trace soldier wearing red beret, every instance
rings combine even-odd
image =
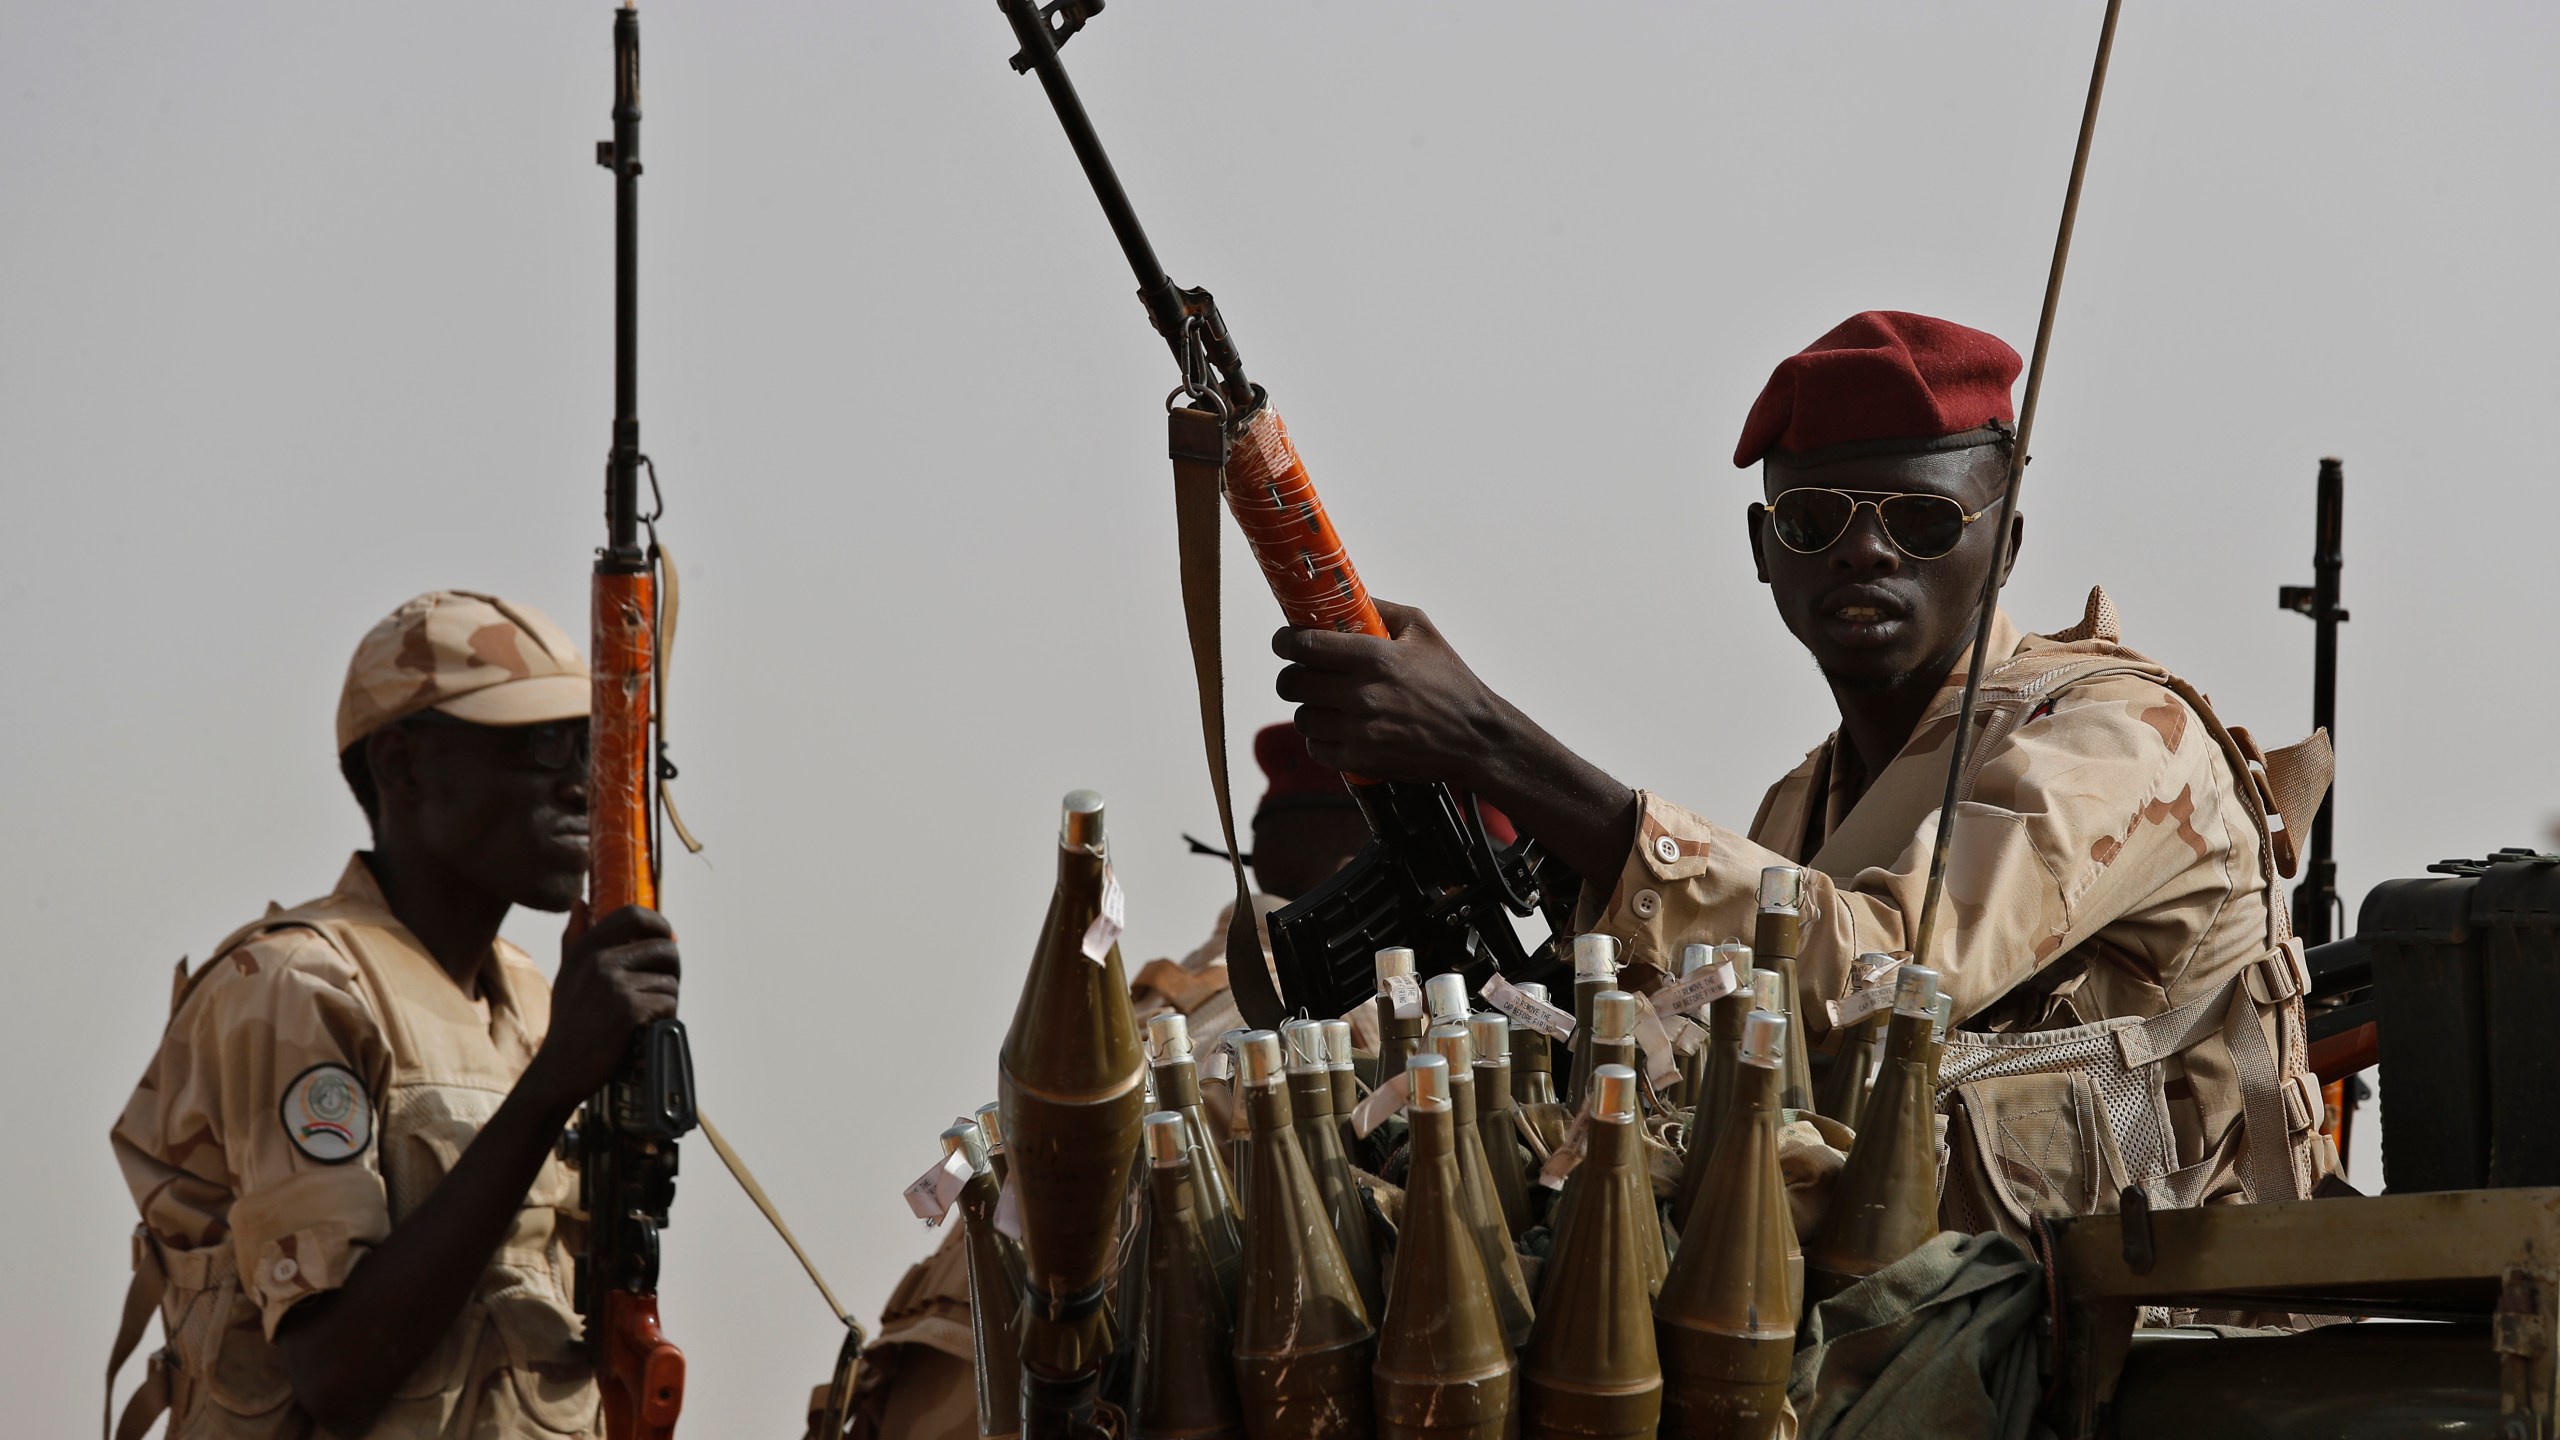
[[[1996,615],[1976,723],[1981,738],[1954,822],[1947,891],[1931,953],[1956,1010],[1941,1102],[1951,1115],[1946,1224],[2022,1236],[2035,1217],[2109,1208],[2127,1183],[2167,1205],[2306,1194],[2335,1169],[2307,1059],[2300,999],[2307,979],[2274,881],[2292,865],[2277,796],[2304,822],[2326,784],[2325,742],[2262,757],[2244,733],[2227,731],[2193,687],[2121,643],[2113,605],[2096,589],[2075,625],[2031,636]],[[1781,619],[1817,662],[1838,709],[1838,728],[1772,788],[1746,830],[1728,828],[1603,773],[1482,683],[1420,610],[1380,603],[1391,638],[1284,629],[1279,683],[1317,762],[1380,778],[1447,782],[1479,792],[1586,877],[1581,927],[1617,935],[1627,955],[1671,969],[1681,943],[1750,933],[1763,869],[1804,866],[1802,981],[1809,1043],[1829,1038],[1824,1003],[1847,997],[1861,952],[1911,953],[2010,447],[2019,356],[1993,335],[1927,316],[1879,311],[1854,316],[1778,366],[1746,419],[1733,461],[1761,469],[1763,496],[1747,510],[1747,544]],[[2093,1082],[2116,1099],[2101,1117],[2073,1099]],[[2010,1057],[1995,1076],[1978,1056]]]

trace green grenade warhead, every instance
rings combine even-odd
[[[1772,999],[1790,1019],[1790,1037],[1782,1079],[1781,1108],[1811,1112],[1815,1107],[1808,1054],[1810,1028],[1805,1022],[1796,958],[1800,952],[1801,901],[1806,872],[1795,866],[1774,866],[1763,869],[1759,884],[1759,907],[1753,948],[1759,964],[1778,973],[1783,982],[1775,996],[1763,991],[1756,1002],[1764,1009],[1774,1009]]]
[[[1448,1067],[1441,1082],[1450,1097],[1453,1147],[1461,1183],[1461,1208],[1474,1235],[1491,1284],[1506,1342],[1515,1347],[1525,1342],[1533,1313],[1526,1285],[1485,1157],[1474,1074],[1472,1039],[1465,1025],[1436,1025],[1426,1038],[1431,1052]]]
[[[1369,1317],[1295,1130],[1279,1035],[1271,1031],[1251,1031],[1237,1045],[1244,1101],[1251,1126],[1247,1240],[1243,1294],[1234,1340],[1239,1395],[1249,1440],[1367,1440],[1371,1436],[1370,1375],[1376,1343]]]
[[[1592,997],[1587,1025],[1581,1032],[1586,1041],[1582,1054],[1587,1055],[1593,1067],[1615,1065],[1640,1071],[1642,1063],[1635,1034],[1637,1012],[1634,994],[1613,987],[1600,991]]]
[[[1118,1221],[1138,1149],[1145,1065],[1116,938],[1119,901],[1107,864],[1102,799],[1092,791],[1075,791],[1064,800],[1056,885],[1023,992],[1000,1054],[1000,1104],[1022,1224],[1026,1284],[1021,1333],[1025,1432],[1041,1440],[1090,1414],[1101,1369],[1115,1342],[1103,1297],[1113,1274]]]
[[[1145,1312],[1138,1320],[1138,1350],[1128,1418],[1134,1440],[1240,1440],[1244,1434],[1231,1359],[1231,1317],[1203,1239],[1195,1205],[1196,1179],[1205,1166],[1186,1119],[1176,1111],[1163,1111],[1145,1117],[1148,1171]]]
[[[1732,964],[1738,988],[1709,1005],[1709,1039],[1701,1048],[1700,1080],[1685,1142],[1684,1169],[1672,1212],[1676,1227],[1684,1237],[1695,1220],[1696,1194],[1723,1125],[1731,1113],[1745,1025],[1762,985],[1771,984],[1775,973],[1752,968],[1752,953],[1747,946],[1729,942],[1712,948],[1713,963]]]
[[[980,1129],[989,1163],[999,1188],[1008,1183],[1009,1169],[1009,1157],[1002,1127],[1001,1106],[999,1102],[989,1102],[976,1109],[975,1120]]]
[[[1517,1105],[1512,1082],[1512,1044],[1508,1016],[1488,1010],[1471,1015],[1467,1023],[1476,1058],[1473,1067],[1478,1114],[1479,1137],[1506,1229],[1514,1239],[1529,1227],[1526,1163],[1515,1120]]]
[[[1903,965],[1897,982],[1884,1062],[1862,1127],[1832,1188],[1832,1197],[1821,1224],[1804,1248],[1811,1301],[1819,1303],[1914,1250],[1937,1233],[1938,1191],[1934,1096],[1929,1061],[1938,975],[1918,965]]]
[[[1175,1011],[1150,1017],[1145,1031],[1158,1107],[1179,1115],[1194,1157],[1191,1178],[1194,1208],[1214,1272],[1230,1311],[1238,1295],[1242,1234],[1234,1197],[1234,1182],[1225,1156],[1207,1118],[1186,1017]]]
[[[1819,1113],[1857,1130],[1870,1089],[1879,1041],[1885,1028],[1886,1015],[1871,1015],[1847,1027],[1839,1038],[1837,1051],[1818,1085],[1817,1106]],[[1895,956],[1882,952],[1861,952],[1856,969],[1869,976],[1886,973],[1899,963]]]
[[[1378,1431],[1383,1440],[1501,1440],[1512,1403],[1512,1357],[1464,1198],[1448,1061],[1441,1053],[1418,1054],[1408,1063],[1411,1163],[1390,1293],[1379,1334],[1374,1384]]]
[[[995,1212],[1000,1193],[980,1124],[964,1123],[946,1129],[941,1136],[945,1154],[964,1156],[973,1173],[959,1191],[970,1305],[979,1435],[994,1440],[1019,1435],[1020,1370],[1018,1346],[1018,1317],[1022,1280],[1018,1255],[995,1227]]]
[[[1563,1144],[1571,1119],[1559,1100],[1552,1073],[1553,1046],[1546,1034],[1524,1028],[1513,1031],[1511,1039],[1512,1073],[1515,1100],[1525,1123],[1548,1154]],[[1536,982],[1522,982],[1515,987],[1521,995],[1542,1003],[1549,1001],[1548,987]]]
[[[1939,1084],[1939,1076],[1946,1045],[1946,1039],[1952,1020],[1953,997],[1941,989],[1934,1000],[1932,1014],[1932,1030],[1929,1068],[1930,1088],[1934,1103]]]
[[[1654,1309],[1664,1381],[1663,1435],[1760,1440],[1775,1434],[1783,1416],[1797,1324],[1797,1290],[1788,1266],[1795,1239],[1777,1152],[1778,1104],[1787,1027],[1786,1017],[1762,1009],[1748,1015],[1735,1084],[1735,1109],[1706,1165],[1702,1189]]]
[[[1352,1118],[1359,1099],[1353,1028],[1348,1020],[1330,1019],[1321,1022],[1327,1064],[1333,1092],[1334,1110],[1346,1150],[1350,1151],[1358,1139],[1352,1128]]]
[[[1600,993],[1615,989],[1621,947],[1616,937],[1600,933],[1586,933],[1572,937],[1571,950],[1574,968],[1573,1013],[1576,1021],[1571,1050],[1571,1070],[1564,1100],[1569,1111],[1579,1111],[1584,1104],[1589,1077],[1596,1065],[1590,1049],[1593,1024],[1592,1003]]]
[[[1663,1403],[1663,1379],[1656,1355],[1653,1319],[1641,1263],[1644,1246],[1660,1244],[1644,1232],[1630,1179],[1643,1167],[1632,1068],[1611,1066],[1595,1070],[1586,1157],[1574,1175],[1579,1193],[1558,1234],[1547,1264],[1557,1272],[1521,1360],[1523,1440],[1652,1440]]]
[[[1381,1087],[1402,1071],[1407,1060],[1418,1050],[1429,1025],[1427,1015],[1398,1016],[1390,983],[1398,977],[1418,983],[1415,952],[1408,947],[1389,947],[1378,950],[1374,958],[1378,987],[1376,1006],[1380,1032],[1380,1045],[1376,1084]]]
[[[1280,1032],[1288,1054],[1287,1068],[1294,1127],[1362,1299],[1372,1316],[1384,1308],[1383,1272],[1376,1257],[1366,1203],[1343,1146],[1340,1127],[1333,1110],[1333,1086],[1321,1021],[1297,1019],[1285,1022]]]
[[[1225,1032],[1218,1043],[1226,1070],[1223,1084],[1227,1086],[1229,1123],[1224,1141],[1240,1232],[1249,1227],[1251,1199],[1249,1121],[1242,1091],[1240,1049],[1241,1039],[1253,1031],[1240,1028]]]

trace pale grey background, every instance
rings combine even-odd
[[[373,618],[425,587],[483,586],[540,604],[580,631],[609,401],[606,6],[10,3],[0,9],[0,536],[0,863],[16,1010],[0,1055],[12,1106],[1,1383],[24,1435],[85,1427],[122,1283],[129,1204],[103,1139],[161,1023],[170,964],[256,912],[324,889],[361,831],[330,760],[330,715],[345,656]],[[1010,37],[991,3],[684,4],[648,13],[644,412],[686,585],[674,721],[685,808],[713,852],[671,867],[703,1095],[865,1317],[930,1240],[897,1199],[951,1115],[981,1103],[1046,891],[1056,797],[1083,784],[1110,796],[1135,961],[1203,938],[1224,876],[1178,840],[1214,825],[1196,747],[1157,414],[1170,370],[1035,83],[1005,69]],[[1768,366],[1858,308],[1916,308],[2029,340],[2099,7],[2094,4],[1186,4],[1124,0],[1068,56],[1176,279],[1215,287],[1378,592],[1427,606],[1490,680],[1614,772],[1734,820],[1829,724],[1827,701],[1748,571],[1730,442]],[[2277,584],[2307,580],[2314,461],[2343,454],[2351,483],[2340,842],[2349,894],[2443,856],[2542,839],[2560,799],[2550,641],[2555,187],[2560,11],[2543,4],[2132,4],[2128,6],[2053,366],[2013,612],[2032,629],[2069,623],[2093,580],[2112,588],[2133,641],[2208,687],[2227,716],[2283,740],[2306,729],[2310,626],[2273,607]],[[694,1358],[689,1434],[788,1435],[833,1355],[834,1324],[704,1146],[692,1146],[664,1284],[669,1328]],[[1237,735],[1281,714],[1257,657],[1275,612],[1239,569],[1229,585]],[[509,932],[547,959],[557,925],[533,916]]]

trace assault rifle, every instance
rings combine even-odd
[[[2314,585],[2280,587],[2279,607],[2310,617],[2316,624],[2313,684],[2313,724],[2335,738],[2336,673],[2338,628],[2350,615],[2341,605],[2343,480],[2341,460],[2324,457],[2318,471],[2315,523]],[[2301,884],[2295,889],[2292,908],[2294,929],[2309,946],[2327,943],[2335,936],[2335,919],[2340,909],[2332,837],[2335,785],[2323,797],[2313,820]]]
[[[613,138],[597,145],[597,160],[616,177],[615,410],[606,476],[607,543],[598,553],[593,572],[589,914],[600,918],[626,906],[656,907],[658,780],[666,773],[656,726],[659,635],[657,509],[640,509],[640,472],[648,466],[653,495],[656,475],[640,448],[636,409],[637,183],[640,173],[639,25],[633,0],[615,12]],[[660,1332],[656,1298],[660,1229],[668,1223],[677,1172],[676,1140],[696,1126],[691,1060],[682,1022],[666,1018],[639,1030],[621,1072],[583,1109],[573,1135],[588,1237],[576,1264],[575,1299],[601,1387],[610,1440],[671,1440],[683,1397],[685,1359]]]
[[[1372,957],[1383,946],[1410,946],[1422,975],[1461,970],[1475,986],[1496,971],[1529,979],[1534,967],[1510,920],[1542,912],[1553,930],[1568,926],[1580,879],[1531,839],[1498,851],[1487,836],[1477,805],[1444,785],[1376,781],[1346,776],[1374,838],[1346,869],[1269,918],[1279,994],[1268,993],[1242,894],[1230,943],[1229,979],[1245,1018],[1267,1028],[1292,1011],[1331,1018],[1376,994]],[[1264,390],[1249,380],[1228,326],[1206,289],[1176,287],[1159,261],[1059,59],[1059,48],[1103,8],[1103,0],[997,0],[1021,46],[1010,62],[1015,71],[1036,73],[1137,279],[1141,304],[1180,366],[1181,385],[1169,399],[1177,474],[1222,472],[1224,495],[1292,626],[1385,636],[1385,630]],[[1215,521],[1209,519],[1206,546],[1207,584],[1199,584],[1187,522],[1185,579],[1211,764],[1230,852],[1236,849],[1226,790],[1215,615]],[[1553,940],[1539,952],[1552,965]]]

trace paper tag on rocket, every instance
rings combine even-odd
[[[1510,1018],[1516,1024],[1561,1041],[1570,1041],[1576,1024],[1575,1017],[1569,1012],[1525,994],[1497,973],[1486,982],[1480,991],[1487,1003]]]
[[[1569,1174],[1581,1164],[1587,1152],[1589,1110],[1587,1106],[1575,1116],[1564,1140],[1546,1160],[1540,1171],[1539,1183],[1549,1189],[1561,1191]]]
[[[1900,966],[1883,969],[1869,982],[1843,999],[1826,1002],[1826,1009],[1833,1026],[1854,1024],[1891,1007],[1895,996]]]
[[[1222,1041],[1211,1049],[1199,1063],[1199,1070],[1202,1078],[1209,1081],[1224,1082],[1231,1080],[1234,1073],[1234,1052],[1230,1045]]]
[[[1098,964],[1104,963],[1125,928],[1125,897],[1113,869],[1106,865],[1103,874],[1103,890],[1099,914],[1089,926],[1082,940],[1081,949],[1086,958]]]
[[[944,1220],[963,1185],[974,1173],[967,1158],[958,1154],[948,1155],[905,1188],[904,1196],[911,1210],[930,1226],[937,1226]]]
[[[1404,1019],[1422,1018],[1425,1013],[1425,996],[1423,987],[1414,976],[1402,974],[1387,976],[1385,981],[1394,1017]]]
[[[1666,1023],[1666,1028],[1671,1035],[1674,1051],[1684,1057],[1696,1052],[1709,1038],[1708,1029],[1693,1018],[1686,1016],[1673,1016]]]
[[[1408,1099],[1409,1075],[1401,1072],[1359,1100],[1352,1114],[1352,1123],[1355,1135],[1364,1139],[1387,1118],[1404,1110]]]
[[[994,1215],[994,1226],[998,1232],[1020,1244],[1023,1240],[1024,1230],[1017,1189],[1008,1184],[1000,1192]]]
[[[1637,992],[1634,997],[1636,1004],[1635,1040],[1646,1063],[1647,1077],[1657,1089],[1680,1077],[1679,1060],[1672,1039],[1647,996]]]
[[[1737,978],[1730,962],[1719,962],[1697,969],[1685,977],[1655,992],[1651,998],[1658,1013],[1668,1016],[1693,1014],[1712,1002],[1731,994],[1736,988]]]

